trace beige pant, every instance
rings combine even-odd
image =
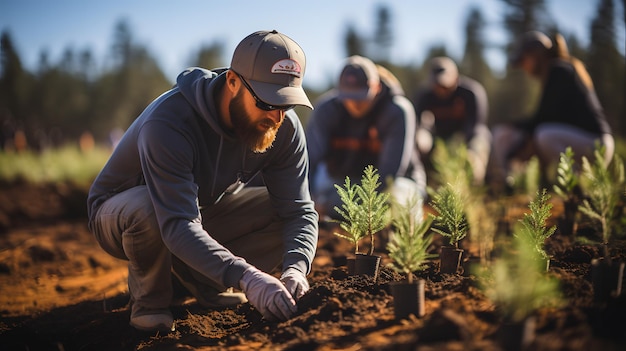
[[[556,169],[561,154],[568,146],[572,148],[577,163],[580,164],[582,156],[593,161],[595,147],[598,142],[605,147],[604,160],[607,165],[614,156],[614,138],[609,134],[597,135],[569,125],[553,123],[543,123],[537,127],[533,135],[529,137],[521,130],[509,125],[498,126],[494,130],[492,161],[493,165],[492,171],[494,181],[502,183],[509,174],[511,160],[518,159],[525,161],[534,155],[538,156],[545,177],[549,167]]]
[[[172,299],[173,291],[171,280],[172,255],[163,243],[152,204],[146,186],[137,186],[114,196],[101,205],[92,225],[95,237],[105,251],[115,257],[128,261],[128,281],[132,304],[132,315],[137,316],[158,311],[168,311]],[[225,196],[219,203],[203,211],[203,225],[214,239],[238,256],[260,269],[269,272],[281,263],[283,246],[282,237],[282,225],[270,203],[266,187],[245,188],[236,195]],[[194,273],[194,278],[206,284],[221,287],[219,283],[212,281],[190,268]]]

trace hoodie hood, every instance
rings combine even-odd
[[[405,92],[400,82],[396,76],[388,70],[381,65],[377,65],[378,70],[381,82],[382,82],[383,91],[387,94],[394,96],[398,95],[405,96]]]
[[[374,104],[372,110],[373,111],[377,110],[378,106],[384,106],[388,100],[393,99],[394,96],[404,96],[405,93],[399,81],[392,73],[381,66],[377,65],[380,77],[381,86],[381,90],[378,95],[374,99]]]
[[[176,81],[176,85],[181,93],[193,108],[210,126],[214,130],[224,137],[232,139],[233,135],[224,130],[219,120],[219,115],[215,96],[217,92],[217,88],[222,86],[225,82],[225,72],[229,69],[221,68],[212,70],[196,67],[190,67],[178,75]]]

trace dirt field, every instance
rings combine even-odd
[[[0,350],[346,350],[502,350],[498,338],[501,320],[494,307],[478,288],[474,276],[467,274],[439,274],[437,259],[419,277],[426,280],[426,316],[395,320],[389,283],[402,278],[389,268],[382,268],[377,282],[362,276],[348,276],[345,264],[345,254],[351,250],[349,243],[333,235],[327,230],[322,230],[313,272],[309,277],[311,289],[299,302],[299,311],[291,320],[280,323],[268,323],[248,304],[229,309],[213,310],[202,308],[179,287],[172,309],[176,320],[177,331],[166,335],[153,335],[137,332],[128,325],[129,317],[125,262],[110,257],[101,250],[86,228],[85,189],[68,185],[33,186],[26,184],[0,185]],[[530,350],[626,350],[626,299],[623,294],[604,304],[594,303],[590,272],[590,259],[601,256],[598,248],[573,242],[570,234],[558,232],[548,240],[547,249],[552,258],[549,274],[559,280],[566,304],[560,308],[540,309],[535,315],[535,338]],[[525,205],[512,198],[506,221],[512,222],[520,218]],[[611,250],[612,258],[626,261],[626,243],[619,239]],[[561,207],[556,201],[552,216],[557,218]],[[384,253],[384,240],[379,240],[378,252]],[[435,252],[440,240],[432,246]],[[389,260],[383,253],[383,264]]]

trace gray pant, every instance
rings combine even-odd
[[[584,156],[590,160],[594,159],[595,142],[599,142],[605,146],[604,160],[607,165],[614,156],[614,138],[609,134],[604,134],[600,137],[576,127],[564,124],[550,123],[543,123],[538,126],[529,141],[527,135],[521,130],[509,125],[498,126],[494,129],[493,168],[494,181],[504,182],[504,180],[509,173],[510,159],[517,157],[515,150],[521,145],[530,142],[530,149],[527,153],[527,157],[537,155],[545,173],[549,167],[556,169],[561,153],[570,145],[575,155],[576,163]]]
[[[103,249],[112,256],[128,261],[128,282],[132,303],[132,315],[134,316],[168,310],[173,294],[171,279],[172,259],[174,259],[162,240],[159,228],[151,201],[146,186],[137,186],[116,195],[104,202],[99,209],[92,224],[95,237]],[[264,271],[269,272],[281,262],[283,246],[282,239],[282,224],[279,220],[270,202],[266,187],[261,187],[245,188],[236,195],[225,196],[219,203],[203,211],[203,227],[207,229],[211,236],[236,255],[244,258],[251,264]],[[210,280],[198,272],[190,269],[197,280],[216,287],[222,287],[219,283]]]

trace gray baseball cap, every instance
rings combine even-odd
[[[302,86],[302,81],[305,71],[306,60],[304,52],[300,46],[290,38],[276,31],[271,31],[258,31],[249,35],[240,42],[234,51],[230,67],[234,71],[244,77],[258,97],[265,103],[278,106],[293,105],[302,105],[314,109]]]
[[[370,88],[380,83],[380,77],[375,63],[369,59],[365,57],[357,55],[353,55],[346,59],[344,67],[341,72],[339,79],[338,90],[338,96],[340,99],[363,100],[372,98],[375,91]]]

